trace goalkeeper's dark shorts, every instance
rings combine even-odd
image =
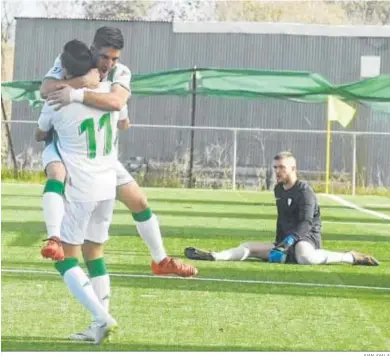
[[[286,262],[284,263],[289,264],[298,264],[298,261],[296,260],[295,253],[295,248],[296,244],[295,244],[289,248],[287,252]],[[310,243],[315,249],[319,249],[320,247],[316,240],[312,241],[314,240],[310,238],[304,238],[299,241],[306,241]],[[275,245],[276,247],[276,242]]]

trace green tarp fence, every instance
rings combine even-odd
[[[133,75],[131,84],[133,96],[177,95],[184,96],[192,94],[233,98],[264,99],[281,99],[306,103],[321,103],[326,102],[329,95],[333,95],[347,102],[359,102],[377,111],[385,112],[390,114],[390,75],[384,75],[355,82],[341,85],[333,85],[319,74],[304,72],[282,71],[269,71],[246,69],[234,69],[192,68],[146,74]],[[33,81],[23,81],[3,82],[1,90],[3,99],[17,101],[28,100],[33,107],[40,107],[43,102],[39,94],[40,80]],[[193,89],[193,78],[194,74],[196,79],[196,85]]]

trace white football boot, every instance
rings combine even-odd
[[[94,343],[98,345],[102,344],[103,342],[108,340],[113,333],[115,332],[118,327],[117,323],[112,317],[111,319],[99,324],[95,327],[95,339]]]
[[[70,338],[71,340],[80,341],[95,341],[95,333],[94,331],[97,324],[96,322],[93,322],[89,327],[81,332],[72,334]]]
[[[111,318],[111,319],[103,322],[97,323],[99,322],[94,321],[88,328],[81,332],[77,333],[71,335],[71,339],[77,341],[86,341],[93,342],[96,344],[100,344],[109,339],[112,334],[117,328],[117,324],[115,320]]]

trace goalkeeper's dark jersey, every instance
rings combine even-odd
[[[287,235],[292,234],[299,240],[305,240],[310,242],[317,248],[321,248],[321,229],[320,210],[315,193],[311,187],[307,182],[298,180],[292,188],[285,190],[282,183],[277,184],[274,190],[278,215],[277,220],[276,243],[281,242]]]

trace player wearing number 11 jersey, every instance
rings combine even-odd
[[[116,175],[112,168],[117,159],[116,150],[112,148],[117,132],[117,124],[120,112],[107,112],[78,103],[73,103],[56,112],[49,108],[50,114],[45,116],[45,111],[40,116],[38,123],[40,129],[47,132],[54,127],[59,139],[54,143],[58,153],[65,164],[67,174],[66,181],[65,198],[69,201],[99,201],[116,197]],[[98,88],[89,90],[100,93],[109,92],[111,83],[106,81],[100,83]]]
[[[49,115],[41,114],[38,122],[37,137],[44,138],[53,128],[58,136],[53,142],[65,166],[67,173],[65,188],[65,213],[62,221],[60,238],[64,252],[64,259],[56,262],[55,266],[74,296],[89,310],[93,317],[93,324],[83,334],[81,339],[100,343],[116,328],[117,324],[108,311],[108,300],[110,292],[109,277],[107,273],[103,273],[99,267],[103,265],[103,245],[108,239],[108,232],[112,217],[116,193],[116,170],[117,154],[112,144],[116,135],[119,112],[108,112],[86,106],[80,103],[72,103],[57,112],[51,111]],[[92,54],[86,45],[74,39],[65,45],[61,59],[67,77],[86,74],[93,66],[94,61]],[[83,247],[84,259],[90,273],[90,279],[78,265],[78,257],[81,253],[81,247]],[[94,92],[110,92],[110,82],[102,82]]]

